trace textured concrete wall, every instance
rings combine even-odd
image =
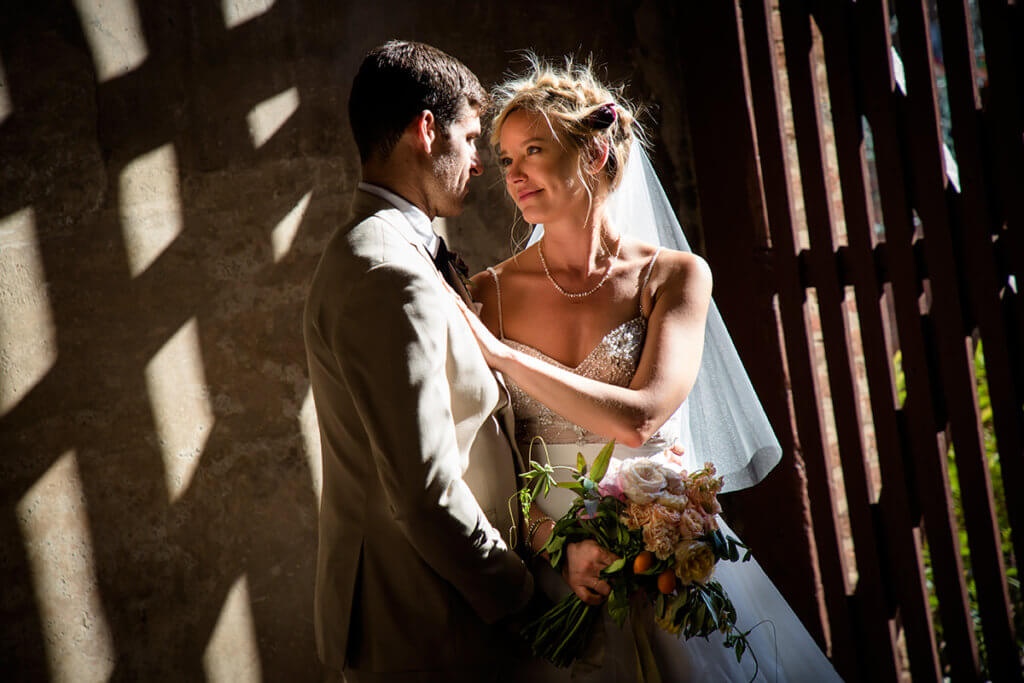
[[[344,106],[351,77],[366,49],[392,36],[423,40],[457,54],[488,83],[500,78],[521,47],[549,56],[593,53],[613,80],[630,79],[630,95],[652,107],[658,167],[685,223],[697,225],[677,63],[662,58],[673,42],[658,3],[582,3],[358,2],[246,0],[195,3],[78,0],[5,3],[0,13],[0,546],[0,669],[20,680],[319,680],[311,620],[320,457],[305,371],[300,319],[305,289],[326,237],[343,217],[359,173]],[[476,183],[467,213],[442,227],[475,270],[507,256],[513,213],[488,154],[488,173]]]

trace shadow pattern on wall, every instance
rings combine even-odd
[[[54,364],[0,421],[3,490],[4,668],[22,679],[202,680],[220,666],[249,678],[319,678],[310,619],[315,558],[316,488],[298,419],[307,391],[299,317],[307,280],[328,230],[344,207],[337,186],[351,184],[355,172],[340,141],[337,92],[323,90],[349,41],[309,46],[329,26],[344,36],[344,14],[282,4],[230,30],[216,5],[139,3],[136,14],[147,54],[139,66],[100,81],[83,28],[92,9],[55,3],[15,11],[1,41],[11,113],[0,125],[0,155],[4,159],[0,217],[30,208],[54,331]],[[256,147],[247,118],[254,106],[289,91],[299,105],[269,139]],[[203,661],[219,619],[251,616],[252,640],[228,632],[224,647],[249,646],[256,661]],[[276,257],[271,233],[306,197],[304,217],[287,251]],[[140,270],[136,252],[177,220],[176,234]],[[165,163],[141,175],[130,166],[153,152]],[[289,16],[290,11],[320,23],[312,35]],[[69,543],[76,521],[84,527],[77,547],[55,547]],[[148,183],[177,190],[178,197],[155,196]],[[172,356],[161,372],[156,360],[165,348]],[[93,31],[123,27],[121,16]],[[184,428],[196,412],[210,417]],[[197,366],[201,386],[187,386]]]

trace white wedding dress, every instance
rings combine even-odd
[[[592,646],[581,662],[571,669],[559,669],[540,659],[531,659],[516,674],[516,680],[536,682],[577,681],[588,682],[637,681],[637,638],[632,631],[634,623],[644,628],[662,681],[751,681],[755,670],[754,659],[748,651],[738,663],[733,649],[724,648],[722,633],[709,638],[682,639],[655,626],[649,613],[618,627],[605,613],[595,626]],[[737,609],[737,624],[743,631],[759,624],[748,637],[760,667],[756,681],[826,682],[842,680],[755,559],[745,562],[718,562],[713,578],[722,584]],[[575,466],[578,452],[591,464],[607,439],[570,423],[508,381],[516,422],[516,440],[525,458],[535,437],[543,437],[548,456],[538,442],[533,445],[532,459],[542,462],[549,456],[551,464]],[[587,378],[627,387],[636,369],[645,338],[646,320],[639,308],[637,316],[608,332],[590,354],[575,368],[565,366],[536,349],[506,338],[500,322],[500,336],[510,347]],[[704,465],[689,430],[689,407],[685,401],[675,415],[641,448],[615,447],[614,456],[623,459],[660,453],[678,438],[684,446],[688,472]],[[555,601],[570,592],[560,575],[548,566],[542,565],[536,572],[538,586]],[[550,517],[557,519],[569,509],[574,493],[554,487],[548,496],[535,503]],[[718,521],[725,534],[735,536],[722,519]],[[657,253],[648,265],[644,280],[645,286]],[[499,322],[501,304],[499,283],[498,290]],[[497,283],[498,274],[489,268]]]

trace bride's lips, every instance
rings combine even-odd
[[[536,195],[543,190],[538,189],[536,190],[529,190],[523,191],[518,194],[518,200],[521,201]]]

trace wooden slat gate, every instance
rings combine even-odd
[[[893,681],[910,674],[914,680],[1021,680],[1020,595],[1015,558],[1024,558],[1024,377],[1024,297],[1017,292],[1024,283],[1024,3],[1016,0],[738,0],[688,3],[680,20],[693,153],[708,254],[726,321],[743,300],[768,301],[779,326],[777,351],[791,395],[787,410],[805,469],[831,657],[847,680]],[[743,281],[720,276],[746,247],[756,254],[745,262],[758,273]],[[735,230],[716,238],[713,232],[735,220],[755,225],[739,239]],[[753,280],[771,287],[771,299],[739,290]],[[772,376],[751,370],[761,395]],[[725,133],[704,132],[716,123]]]

